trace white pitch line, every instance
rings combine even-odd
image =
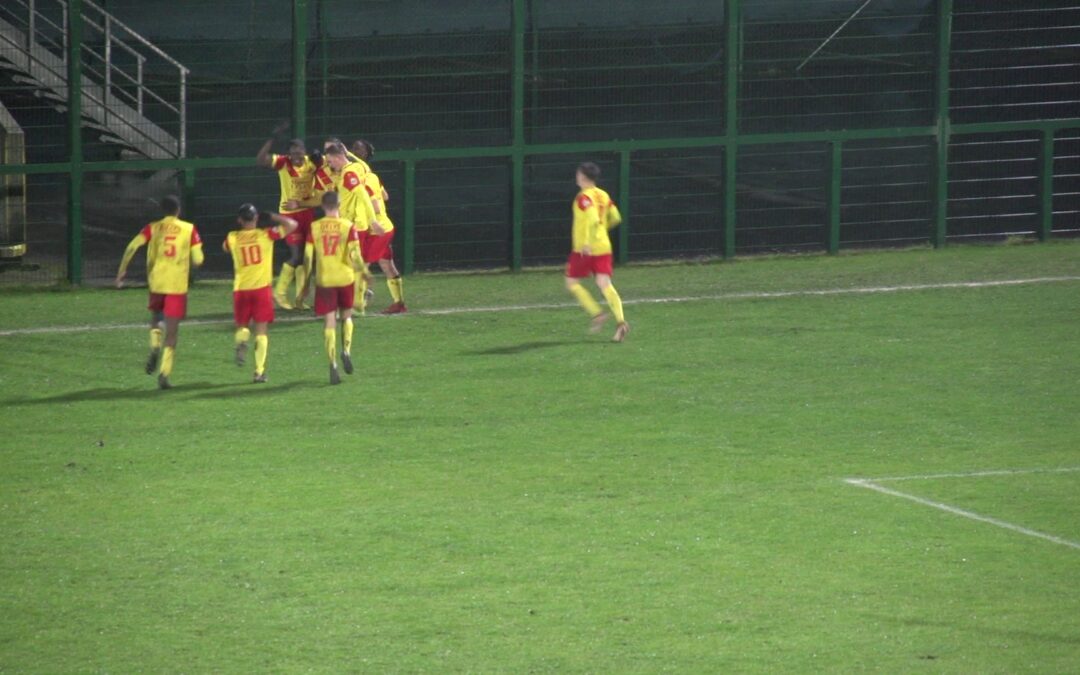
[[[848,481],[866,481],[876,483],[894,481],[929,480],[948,478],[965,478],[991,476],[1009,476],[1033,474],[1064,473],[1076,472],[1080,471],[1080,467],[1065,467],[1061,468],[1043,468],[1008,470],[995,470],[933,474],[902,476],[870,478],[855,478]]]
[[[752,299],[767,299],[855,294],[873,294],[961,288],[981,288],[1076,281],[1080,281],[1080,276],[1060,276],[1019,279],[888,286],[782,291],[743,292],[692,296],[630,299],[623,300],[623,305],[655,304]],[[431,316],[570,308],[578,307],[575,303],[568,302],[474,307],[464,307],[411,311],[410,315]],[[111,330],[145,328],[146,322],[134,323],[43,327],[0,330],[0,337],[41,334],[92,332]],[[231,324],[232,319],[202,320],[195,319],[183,322],[185,326]],[[280,317],[277,322],[315,321],[315,316]],[[374,318],[380,315],[373,315],[365,318]]]
[[[990,524],[1001,528],[1061,545],[1080,550],[1080,543],[1017,525],[1001,520],[962,509],[907,493],[891,489],[877,484],[871,480],[865,479],[845,479],[846,483],[911,501],[969,519]]]

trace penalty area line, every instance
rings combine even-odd
[[[1058,276],[1017,279],[886,286],[780,291],[740,292],[674,297],[638,298],[622,300],[624,305],[636,305],[756,299],[768,299],[892,293],[949,289],[966,289],[1080,281],[1080,276]],[[409,311],[410,316],[437,316],[573,308],[578,306],[573,302],[493,306],[463,307]],[[37,327],[0,330],[0,337],[43,334],[91,332],[113,330],[146,328],[148,323],[134,323]],[[184,326],[220,325],[233,323],[232,319],[192,319],[184,322]],[[300,316],[284,316],[277,318],[277,322],[317,321],[313,315]],[[391,318],[375,314],[364,318]]]
[[[929,499],[883,486],[870,479],[849,478],[843,480],[847,484],[875,491],[887,495],[907,500],[961,517],[989,524],[1004,529],[1064,546],[1080,550],[1080,543],[987,516]],[[1017,472],[982,472],[978,474],[941,476],[945,477],[967,477],[971,475],[1017,475],[1025,473],[1036,473],[1036,471],[1019,471]]]

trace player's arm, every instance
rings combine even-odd
[[[359,233],[354,226],[351,226],[347,238],[347,254],[355,269],[361,270],[362,272],[366,272],[366,267],[363,260],[361,252]]]
[[[197,229],[193,227],[192,229],[190,249],[190,257],[192,265],[198,267],[202,265],[205,259],[203,249],[203,243]]]
[[[268,214],[271,220],[278,226],[282,228],[282,237],[287,236],[295,231],[298,227],[298,223],[295,219],[275,213]]]
[[[305,284],[305,292],[312,276],[315,252],[314,249],[314,240],[312,232],[308,231],[305,243],[304,252],[304,259],[303,263],[307,274],[307,281]]]
[[[115,282],[116,288],[121,288],[129,265],[136,252],[150,241],[151,228],[148,224],[144,229],[139,232],[129,243],[125,250],[116,277]]]
[[[613,229],[622,223],[622,217],[615,203],[611,202],[608,209],[605,227],[609,230]]]
[[[233,234],[229,233],[225,238],[222,245],[222,250],[226,253],[231,253],[230,240]]]
[[[270,150],[274,142],[275,138],[285,131],[288,127],[288,122],[283,122],[274,128],[271,138],[267,139],[258,152],[256,158],[256,165],[266,168],[273,168],[273,159]]]

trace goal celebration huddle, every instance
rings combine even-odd
[[[369,264],[377,264],[384,275],[392,301],[381,314],[405,314],[404,280],[394,263],[392,245],[395,229],[386,207],[391,196],[370,164],[375,152],[371,143],[358,139],[348,147],[338,138],[327,138],[320,150],[308,151],[303,139],[290,140],[286,154],[271,154],[274,138],[268,139],[257,153],[256,164],[276,172],[281,186],[278,213],[261,213],[253,203],[241,204],[236,217],[237,228],[226,235],[222,250],[232,258],[236,364],[245,365],[253,334],[254,383],[268,382],[269,325],[275,320],[275,305],[282,310],[307,310],[314,280],[313,310],[323,322],[323,336],[331,384],[341,383],[340,369],[352,375],[353,312],[363,315],[374,294]],[[171,389],[180,322],[186,317],[190,270],[204,263],[203,243],[195,224],[181,219],[181,203],[171,195],[161,201],[162,217],[142,228],[126,247],[116,278],[116,287],[122,287],[130,261],[142,246],[147,246],[146,262],[151,318],[146,374],[156,374],[159,388]],[[606,191],[597,186],[602,174],[598,165],[587,161],[576,168],[575,180],[579,190],[572,204],[571,247],[565,270],[565,286],[590,317],[589,332],[598,332],[613,317],[616,325],[612,341],[622,342],[629,332],[620,297],[612,283],[612,247],[609,231],[619,225],[622,216]],[[274,284],[274,242],[283,241],[289,252]],[[591,276],[609,306],[606,312],[581,282]]]

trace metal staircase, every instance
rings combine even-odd
[[[102,140],[123,145],[128,150],[151,159],[184,157],[186,153],[187,68],[90,0],[83,0],[83,57],[82,105],[83,126],[102,131]],[[4,0],[0,9],[0,69],[13,71],[13,79],[32,88],[37,95],[50,101],[57,110],[66,111],[68,96],[67,68],[68,6],[66,0]]]

